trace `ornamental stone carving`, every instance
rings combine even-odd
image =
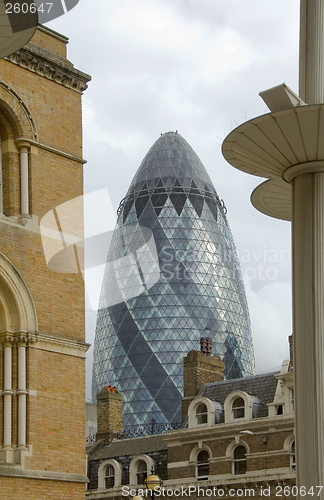
[[[73,64],[66,59],[60,56],[54,57],[52,53],[49,55],[47,50],[40,47],[30,42],[24,47],[4,59],[55,82],[81,93],[87,89],[87,82],[91,80],[90,76],[74,68]]]

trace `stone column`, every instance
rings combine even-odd
[[[21,216],[29,216],[29,189],[28,166],[28,156],[30,145],[28,141],[22,139],[16,140],[16,144],[19,149],[20,159],[21,181]]]
[[[26,441],[27,411],[27,400],[26,377],[26,353],[27,337],[21,333],[18,337],[18,387],[17,391],[18,399],[18,449],[27,450]]]
[[[13,394],[12,385],[12,353],[13,335],[7,334],[2,336],[1,341],[3,345],[4,349],[4,380],[3,385],[4,407],[4,424],[3,445],[2,450],[9,451],[13,449],[12,446],[12,398]]]

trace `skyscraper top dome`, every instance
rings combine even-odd
[[[182,187],[190,189],[190,180],[196,180],[198,188],[204,189],[206,184],[211,191],[215,191],[209,176],[201,161],[186,140],[178,132],[167,132],[160,136],[152,146],[144,158],[140,166],[131,183],[128,193],[135,187],[140,186],[138,185],[147,180],[149,189],[156,186],[155,180],[161,178],[178,179]],[[174,185],[170,181],[169,186]]]
[[[179,216],[188,196],[200,218],[203,206],[203,198],[205,198],[216,218],[217,211],[215,201],[217,200],[220,207],[224,208],[223,203],[219,200],[216,191],[206,170],[198,156],[184,138],[176,132],[168,132],[161,135],[146,154],[131,183],[126,196],[122,201],[119,208],[119,214],[123,209],[123,221],[125,222],[131,208],[135,202],[137,214],[139,218],[149,197],[158,216],[169,194],[170,199],[178,213]]]
[[[228,379],[254,374],[254,359],[249,316],[242,277],[233,239],[225,214],[224,204],[219,198],[203,165],[194,151],[178,133],[168,132],[160,136],[143,159],[118,210],[118,219],[109,250],[98,315],[94,348],[93,393],[94,397],[105,384],[115,385],[124,395],[124,427],[148,423],[152,418],[159,423],[169,423],[180,418],[182,387],[183,357],[191,350],[199,348],[200,337],[212,337],[212,352],[222,357],[225,363],[225,375]],[[150,239],[142,238],[143,228],[151,234]]]

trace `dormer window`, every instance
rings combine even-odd
[[[131,485],[138,486],[143,485],[144,481],[151,471],[155,466],[154,462],[150,456],[142,454],[144,455],[139,455],[134,457],[131,461],[129,467],[129,481]]]
[[[245,414],[245,403],[243,399],[244,398],[238,397],[233,401],[232,406],[233,418],[236,419],[244,418]]]
[[[258,397],[254,395],[251,395],[241,390],[237,390],[232,393],[228,394],[224,402],[225,423],[233,422],[237,420],[249,420],[253,418],[257,418],[260,410],[261,403]]]
[[[147,465],[145,461],[143,460],[142,460],[138,462],[137,467],[137,471],[136,476],[137,482],[136,480],[137,485],[143,485],[145,480],[147,476]]]
[[[213,401],[205,397],[200,397],[192,400],[188,408],[188,428],[194,428],[200,426],[211,426],[215,424],[215,423],[219,423],[223,412],[222,405],[218,402]]]
[[[105,484],[105,489],[109,489],[114,487],[115,485],[115,471],[113,465],[109,465],[106,467],[104,480]]]
[[[207,422],[208,413],[207,406],[203,403],[199,405],[198,406],[196,410],[196,419],[197,425],[206,424]]]
[[[112,459],[108,459],[103,461],[100,465],[98,471],[98,489],[111,489],[120,485],[121,483],[121,466],[116,460]]]

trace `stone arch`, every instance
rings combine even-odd
[[[111,465],[113,467],[114,471],[114,487],[120,486],[121,484],[122,475],[122,471],[120,463],[114,459],[107,459],[102,462],[99,467],[98,472],[98,488],[101,489],[105,489],[105,471],[107,467]]]
[[[202,425],[206,426],[210,426],[215,424],[215,407],[213,403],[210,399],[204,397],[200,397],[194,399],[190,404],[188,408],[188,427],[191,428],[198,427]],[[205,405],[206,409],[206,423],[197,423],[197,408],[201,405]]]
[[[36,124],[27,105],[14,89],[4,82],[0,80],[0,112],[5,118],[12,131],[14,140],[21,139],[29,140],[38,142],[38,134]],[[9,128],[4,125],[4,129],[8,133]]]
[[[139,455],[133,458],[130,463],[129,468],[129,473],[130,477],[129,482],[133,485],[137,485],[137,465],[138,467],[139,462],[145,462],[147,471],[147,475],[149,475],[151,470],[154,469],[154,464],[155,466],[153,459],[149,456],[145,454],[141,455]]]
[[[29,333],[37,332],[37,318],[36,309],[31,294],[25,282],[19,272],[6,256],[0,252],[0,332],[31,332]]]
[[[204,443],[200,443],[202,444],[198,444],[191,450],[190,455],[190,459],[188,460],[192,463],[195,463],[196,461],[197,455],[198,455],[200,451],[207,451],[209,455],[209,458],[212,458],[212,452],[210,448]]]

